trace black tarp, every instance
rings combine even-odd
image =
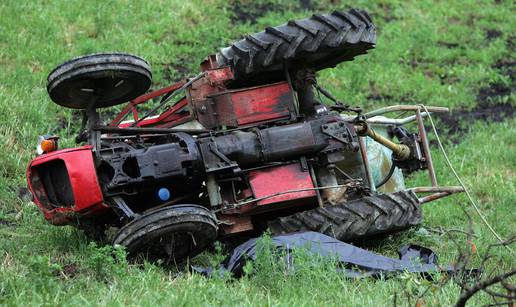
[[[420,273],[426,276],[430,273],[444,271],[437,265],[437,255],[429,249],[415,245],[406,245],[399,249],[399,259],[391,258],[374,253],[316,232],[301,232],[271,237],[273,247],[284,252],[283,255],[292,255],[291,252],[302,247],[310,254],[336,259],[340,265],[340,271],[352,278],[390,276],[403,272]],[[241,277],[246,261],[255,261],[261,245],[257,243],[260,238],[254,238],[236,247],[231,253],[221,264],[217,272],[229,272],[235,277]],[[215,271],[211,268],[192,267],[194,271],[210,276]],[[293,259],[282,259],[287,262]],[[444,270],[449,272],[450,268]]]

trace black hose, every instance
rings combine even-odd
[[[392,176],[396,167],[394,163],[393,164],[392,162],[391,167],[388,173],[380,182],[375,185],[376,189],[377,189],[384,185]]]

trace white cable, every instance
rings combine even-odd
[[[505,245],[505,242],[497,232],[493,228],[482,213],[469,192],[465,185],[452,165],[451,161],[449,159],[438,135],[437,130],[430,114],[425,106],[421,104],[420,106],[428,113],[428,119],[429,119],[439,147],[442,152],[445,159],[450,169],[464,190],[470,202],[479,216],[483,222],[497,239],[512,253],[514,254],[514,252],[509,245]]]

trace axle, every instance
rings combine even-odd
[[[101,149],[98,171],[107,195],[111,196],[127,192],[127,188],[136,187],[140,189],[157,181],[168,182],[182,186],[186,189],[197,188],[211,174],[219,176],[226,174],[237,175],[245,168],[271,163],[298,159],[303,156],[325,161],[345,158],[343,151],[356,151],[358,147],[356,134],[352,125],[332,115],[326,115],[305,122],[260,129],[239,130],[220,135],[197,137],[181,132],[166,135],[154,140],[155,144],[146,145],[141,148],[123,143],[113,143],[110,147]],[[331,155],[331,159],[326,158]]]

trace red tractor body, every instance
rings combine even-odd
[[[268,228],[274,233],[311,229],[326,233],[343,240],[352,240],[402,229],[418,224],[421,219],[420,205],[424,202],[458,192],[457,188],[437,186],[422,120],[426,114],[416,106],[396,106],[367,113],[343,104],[317,83],[315,72],[364,53],[375,45],[375,31],[369,15],[362,11],[353,10],[344,13],[336,12],[286,24],[249,36],[205,60],[201,65],[201,73],[194,78],[148,93],[152,75],[148,63],[139,57],[125,54],[95,54],[71,60],[51,71],[47,89],[52,100],[66,107],[84,109],[84,121],[77,142],[88,144],[77,148],[58,150],[56,137],[41,139],[42,155],[31,161],[27,171],[28,185],[46,219],[54,225],[71,225],[103,233],[106,227],[118,228],[112,243],[124,245],[131,254],[146,253],[162,258],[179,260],[198,253],[215,240],[238,235],[259,233]],[[402,174],[428,168],[433,185],[429,188],[405,189]],[[107,126],[101,122],[98,109],[128,101],[127,105]],[[387,111],[416,111],[416,116],[399,119],[378,117]],[[411,133],[401,125],[417,120],[419,133]],[[430,197],[418,199],[414,192],[433,192]],[[139,104],[150,104],[144,116],[138,112]],[[332,102],[332,106],[323,103],[321,96]],[[436,112],[446,109],[433,107],[429,111]],[[132,120],[123,121],[131,113]]]

